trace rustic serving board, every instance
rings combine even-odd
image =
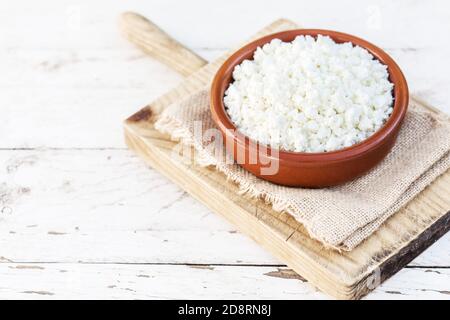
[[[342,299],[359,299],[403,267],[450,229],[450,170],[436,180],[404,208],[394,215],[376,232],[351,252],[339,252],[325,249],[320,243],[309,238],[303,227],[288,214],[276,212],[262,200],[239,195],[238,186],[231,182],[213,168],[206,168],[178,161],[172,155],[172,149],[177,143],[154,129],[153,124],[158,115],[166,106],[183,98],[208,84],[217,69],[228,55],[206,65],[191,75],[180,85],[128,118],[124,124],[126,143],[150,165],[164,174],[185,190],[212,210],[224,216],[242,232],[250,236],[287,265],[320,289],[332,296]],[[267,34],[297,27],[294,23],[286,20],[278,20],[258,33],[255,38]],[[197,57],[187,54],[185,59],[191,59],[196,66],[200,63]],[[414,99],[413,103],[424,104]],[[136,43],[142,39],[138,35]],[[433,112],[439,112],[430,107]]]

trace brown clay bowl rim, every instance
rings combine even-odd
[[[392,113],[384,125],[368,138],[352,146],[333,151],[316,153],[295,152],[278,149],[273,149],[265,145],[269,150],[269,155],[278,154],[277,158],[281,161],[291,162],[292,164],[302,162],[329,162],[339,161],[360,156],[379,146],[388,137],[396,132],[401,124],[406,113],[409,99],[408,87],[404,76],[399,67],[391,57],[380,48],[358,37],[336,31],[320,29],[296,29],[267,35],[248,44],[238,50],[227,59],[218,70],[212,82],[211,89],[211,111],[213,120],[219,128],[228,138],[232,138],[238,144],[245,144],[245,150],[249,148],[250,140],[254,141],[251,146],[263,145],[238,131],[226,112],[223,100],[224,92],[231,81],[232,70],[245,59],[251,59],[257,47],[261,46],[276,38],[286,41],[292,41],[297,35],[309,35],[315,37],[319,35],[327,35],[337,42],[350,42],[366,49],[376,58],[388,67],[389,79],[394,85],[393,92],[394,101]]]

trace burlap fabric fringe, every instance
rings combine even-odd
[[[197,164],[205,166],[213,165],[230,179],[239,184],[241,191],[255,197],[260,197],[271,203],[274,210],[287,212],[303,225],[312,237],[323,243],[326,247],[341,250],[351,250],[372,233],[390,216],[396,212],[435,179],[450,167],[450,121],[444,116],[438,116],[417,105],[411,104],[396,144],[384,161],[364,176],[346,184],[332,188],[316,189],[291,188],[276,185],[258,178],[242,169],[239,165],[228,163],[225,157],[220,157],[202,137],[194,132],[200,123],[202,132],[215,127],[210,115],[208,87],[164,109],[155,125],[157,130],[170,134],[172,138],[195,149]]]

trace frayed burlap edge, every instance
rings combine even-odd
[[[317,240],[327,249],[331,249],[339,251],[349,251],[365,240],[359,241],[355,244],[352,239],[358,238],[358,232],[370,234],[376,231],[385,221],[408,203],[413,197],[408,196],[409,193],[417,194],[434,181],[435,179],[446,171],[450,165],[450,152],[439,159],[415,181],[409,186],[404,196],[398,199],[383,215],[361,227],[341,243],[336,245],[331,244],[312,230],[307,220],[299,216],[292,204],[286,199],[282,199],[259,188],[249,180],[230,169],[228,164],[220,162],[197,142],[193,139],[189,128],[185,127],[183,123],[172,118],[162,116],[155,123],[155,128],[159,131],[170,135],[171,139],[178,141],[183,145],[191,147],[195,150],[195,163],[201,167],[213,166],[225,175],[227,179],[238,185],[240,194],[249,196],[253,198],[259,198],[270,204],[275,211],[288,213],[301,223],[311,238]],[[448,121],[448,116],[441,114],[433,115],[434,119],[439,122],[444,121]],[[417,112],[426,113],[431,113],[428,111],[411,105],[411,109]]]

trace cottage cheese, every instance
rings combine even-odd
[[[230,118],[242,133],[257,141],[283,150],[299,152],[327,152],[350,146],[364,140],[380,128],[392,112],[393,99],[392,92],[393,84],[389,82],[387,68],[371,55],[367,50],[349,43],[337,44],[330,37],[318,35],[317,39],[309,36],[299,36],[293,41],[288,43],[275,39],[256,50],[253,60],[245,60],[234,68],[232,82],[225,92],[224,103]]]

